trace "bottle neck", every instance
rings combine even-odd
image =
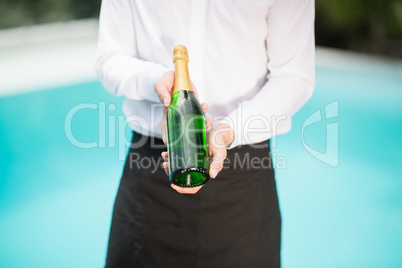
[[[190,78],[189,76],[188,61],[184,59],[176,59],[174,63],[175,67],[175,82],[174,87],[173,94],[181,90],[193,91],[191,84]]]

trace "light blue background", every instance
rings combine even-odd
[[[313,97],[294,118],[292,131],[279,137],[273,153],[277,160],[286,161],[286,168],[276,170],[278,188],[283,221],[282,259],[284,268],[393,267],[402,267],[402,141],[402,74],[395,68],[393,63],[372,61],[372,65],[364,63],[353,63],[355,68],[322,67],[317,69],[317,85]],[[122,100],[106,92],[97,82],[0,98],[0,267],[59,267],[102,267],[104,263],[112,208],[124,161],[119,161],[119,148],[109,148],[107,132],[105,148],[80,149],[74,146],[67,140],[64,129],[65,117],[70,109],[79,103],[114,104],[118,107],[115,111],[106,111],[106,117],[122,115],[121,108]],[[324,106],[338,100],[340,116],[308,126],[304,133],[306,145],[321,152],[325,151],[327,123],[339,124],[339,165],[335,167],[325,164],[308,153],[302,142],[302,123],[319,108],[324,116]],[[87,109],[77,113],[73,119],[72,132],[81,141],[91,142],[98,140],[98,111]],[[126,133],[129,141],[131,132],[127,128]]]

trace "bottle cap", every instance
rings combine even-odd
[[[188,52],[185,46],[183,45],[176,45],[173,52],[173,62],[174,62],[179,59],[184,60],[188,62],[189,62]]]

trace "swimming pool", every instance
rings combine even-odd
[[[285,268],[289,267],[401,267],[402,229],[402,110],[402,70],[399,63],[364,57],[347,55],[340,58],[335,55],[332,60],[318,64],[316,90],[311,100],[294,118],[292,131],[277,138],[273,156],[277,166],[276,174],[283,221],[282,261]],[[123,152],[118,142],[118,134],[130,137],[130,130],[118,127],[122,99],[105,92],[97,81],[0,98],[0,267],[103,267],[112,208],[123,164],[119,158]],[[94,148],[77,148],[70,136]],[[67,134],[64,127],[69,114],[73,131]],[[71,109],[83,106],[72,116]]]

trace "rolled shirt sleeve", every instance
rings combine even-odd
[[[148,100],[154,102],[159,102],[158,96],[154,91],[154,83],[165,73],[170,70],[163,65],[139,59],[136,54],[136,36],[134,30],[132,9],[128,0],[103,0],[101,8],[98,39],[98,50],[95,67],[100,81],[107,90],[118,96],[124,96],[130,99],[137,100]]]
[[[280,134],[286,133],[291,127],[291,118],[309,99],[313,92],[315,84],[315,68],[314,13],[314,0],[278,0],[268,13],[266,21],[267,27],[266,43],[268,60],[267,66],[268,70],[267,82],[255,96],[250,99],[240,102],[237,108],[219,122],[229,124],[235,132],[235,139],[228,148],[230,149],[242,144],[258,143]]]

